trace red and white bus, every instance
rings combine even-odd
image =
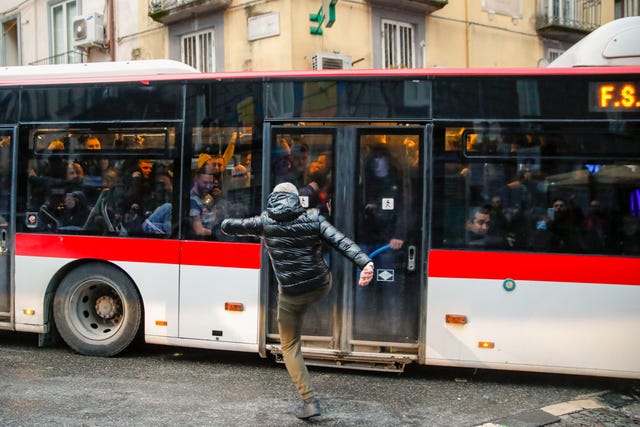
[[[303,204],[320,207],[335,225],[376,256],[376,281],[366,288],[356,286],[354,266],[327,250],[334,285],[331,294],[308,314],[303,331],[303,352],[309,363],[363,369],[400,370],[409,363],[640,378],[640,84],[640,66],[606,68],[466,70],[393,70],[200,74],[181,69],[171,74],[139,71],[45,77],[28,75],[0,78],[0,329],[38,333],[44,346],[58,334],[76,352],[107,357],[124,351],[138,335],[148,343],[280,355],[273,278],[267,256],[259,241],[231,239],[218,232],[221,218],[258,214],[272,185],[286,179],[305,189]],[[206,162],[220,163],[211,194],[195,184]],[[472,235],[473,216],[478,207],[490,217],[484,238]],[[385,249],[390,236],[404,242],[399,250]]]

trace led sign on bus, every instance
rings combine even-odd
[[[605,82],[603,83],[590,83],[590,111],[636,111],[640,110],[640,95],[638,91],[640,84],[639,82]]]

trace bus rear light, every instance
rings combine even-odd
[[[495,348],[495,344],[494,342],[486,341],[479,341],[478,343],[478,347],[480,348],[487,349],[491,349]]]
[[[454,324],[463,325],[467,324],[467,316],[465,315],[450,314],[446,314],[445,319],[447,324]]]
[[[244,305],[241,303],[230,302],[226,302],[225,305],[225,310],[228,311],[237,311],[239,312],[244,311]]]
[[[167,326],[168,324],[168,322],[163,320],[156,320],[156,323],[155,321],[156,326]]]
[[[23,314],[31,316],[35,315],[35,310],[33,309],[23,309]]]

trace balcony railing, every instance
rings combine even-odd
[[[88,56],[86,53],[79,51],[70,51],[52,56],[29,63],[29,65],[41,65],[62,64],[85,63]]]
[[[538,33],[543,34],[547,37],[570,41],[576,41],[601,25],[601,0],[538,0],[539,4],[539,13],[536,20],[536,26]]]
[[[196,15],[202,13],[209,13],[226,8],[231,4],[232,0],[148,0],[148,16],[155,20],[166,24],[179,21]]]

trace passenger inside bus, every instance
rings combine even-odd
[[[198,170],[205,170],[213,176],[214,184],[211,191],[214,197],[221,197],[223,188],[223,173],[225,169],[225,164],[224,157],[221,155],[200,154],[198,160]]]
[[[103,174],[109,168],[109,160],[101,156],[102,144],[98,137],[91,135],[79,138],[84,141],[84,149],[88,152],[94,152],[95,154],[83,156],[79,161],[83,168],[85,176],[85,185],[89,186],[98,187],[102,185]]]
[[[147,218],[146,218],[142,224],[142,231],[151,234],[170,235],[172,230],[172,203],[165,203],[160,206]]]
[[[67,165],[66,175],[64,185],[65,192],[70,192],[83,189],[84,179],[84,170],[81,164],[77,162],[69,162]]]
[[[404,269],[400,266],[403,262],[401,249],[406,239],[406,226],[404,214],[404,184],[400,166],[385,144],[374,142],[364,160],[363,165],[362,192],[360,202],[357,237],[358,244],[366,253],[371,254],[388,246],[388,250],[383,250],[374,259],[377,271],[384,272],[375,277],[374,286],[357,288],[355,309],[358,322],[355,328],[381,331],[393,337],[401,334],[403,319],[393,311],[402,306],[404,290],[397,284],[405,282],[402,278],[396,277],[392,280],[386,277],[385,274],[401,274]],[[365,320],[371,324],[363,326],[358,323]],[[371,313],[377,313],[373,319]]]
[[[154,162],[148,159],[138,159],[137,164],[134,170],[128,174],[127,193],[126,195],[128,206],[138,205],[138,209],[144,212],[152,212],[158,203],[155,196],[156,183],[154,167]]]
[[[205,166],[196,171],[194,179],[194,184],[190,193],[189,221],[190,227],[190,234],[192,237],[207,238],[218,240],[226,240],[219,228],[222,220],[228,216],[228,203],[222,196],[222,191],[218,188],[216,188],[217,184],[214,176],[210,169]]]
[[[489,204],[481,207],[475,207],[471,209],[467,220],[465,224],[465,242],[468,247],[483,248],[504,248],[508,247],[506,236],[502,233],[492,233],[490,231],[493,226],[491,218],[492,208]]]
[[[299,188],[304,186],[308,181],[309,165],[310,156],[309,155],[309,148],[306,143],[296,142],[291,148],[291,168],[287,177],[286,176],[286,181],[292,183]]]
[[[286,182],[290,175],[292,167],[291,158],[291,150],[289,142],[285,138],[279,137],[275,145],[272,149],[272,168],[275,184]]]
[[[221,155],[219,150],[211,145],[206,146],[204,150],[199,154],[198,159],[197,168],[200,169],[206,165],[212,170],[219,166],[220,174],[225,170],[227,166],[231,161],[235,152],[236,143],[241,135],[238,131],[232,132],[232,133],[228,143],[223,153]],[[218,162],[218,158],[222,159],[222,165],[213,165],[214,160]],[[221,180],[221,177],[217,178]]]
[[[625,215],[622,219],[619,232],[620,238],[618,242],[617,249],[624,254],[640,254],[640,217],[631,215]]]
[[[76,228],[80,229],[84,227],[91,210],[85,195],[82,191],[75,191],[66,194],[62,208],[58,215],[58,230],[62,227]]]
[[[551,233],[551,238],[549,250],[556,251],[562,251],[583,252],[586,248],[583,240],[584,230],[582,226],[584,219],[582,212],[579,207],[572,203],[572,199],[565,200],[564,198],[556,197],[553,201],[552,208],[549,209],[550,217],[548,228]]]

